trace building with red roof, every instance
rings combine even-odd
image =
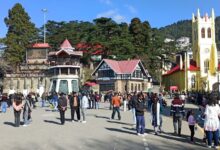
[[[100,63],[96,68],[92,74],[92,76],[95,76],[96,80],[99,85],[99,88],[101,92],[103,91],[107,91],[111,90],[119,92],[141,91],[147,91],[149,87],[150,89],[151,87],[151,78],[140,60],[125,60],[119,61],[108,59],[103,59]]]
[[[192,43],[191,52],[187,51],[184,51],[176,54],[176,65],[169,70],[163,74],[163,84],[168,91],[170,86],[177,86],[180,91],[220,91],[219,82],[219,70],[218,63],[219,61],[217,49],[215,35],[215,16],[213,8],[209,17],[207,13],[205,16],[201,16],[199,9],[198,9],[196,18],[193,13],[192,16]]]

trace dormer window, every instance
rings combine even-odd
[[[201,34],[202,38],[205,38],[205,28],[202,28],[201,30]]]

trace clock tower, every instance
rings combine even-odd
[[[210,18],[207,13],[206,13],[204,17],[200,16],[200,12],[198,8],[197,14],[196,18],[193,13],[192,18],[192,41],[193,59],[196,63],[199,68],[200,68],[196,75],[197,83],[198,90],[203,90],[207,91],[212,89],[213,84],[217,82],[217,70],[218,64],[217,51],[215,39],[215,17],[213,8],[212,10]]]

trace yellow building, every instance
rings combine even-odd
[[[192,18],[192,52],[186,51],[181,52],[176,55],[176,66],[162,75],[162,83],[168,91],[170,86],[177,86],[180,91],[193,91],[191,90],[200,91],[210,91],[218,89],[218,64],[217,51],[215,39],[215,17],[213,8],[211,14],[210,18],[207,13],[202,18],[200,15],[200,10],[197,11],[197,17],[195,17],[193,13]]]

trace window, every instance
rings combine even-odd
[[[66,94],[68,94],[69,93],[68,88],[68,84],[67,80],[61,80],[60,82],[59,89],[59,93],[63,93],[62,92]]]
[[[202,38],[205,38],[205,28],[202,28],[201,30],[201,34]]]
[[[139,83],[138,86],[138,91],[141,91],[141,87]]]
[[[102,77],[114,77],[114,73],[113,70],[99,70],[98,72],[98,76],[99,78]]]
[[[71,83],[72,87],[72,91],[77,92],[79,91],[78,84],[77,80],[72,80]]]
[[[55,80],[53,80],[51,90],[51,92],[55,92],[56,91],[56,87],[57,81]]]
[[[109,83],[105,84],[100,84],[100,91],[106,91],[113,90],[114,91],[115,90],[114,83]]]
[[[195,75],[192,75],[191,80],[191,88],[195,88],[195,82],[196,84],[195,79]]]
[[[68,75],[68,68],[61,68],[61,75]]]
[[[131,83],[131,89],[132,93],[134,89],[133,84],[134,83]]]
[[[209,67],[209,60],[206,60],[204,63],[204,72],[207,73],[208,73]]]
[[[211,38],[211,28],[208,28],[208,38]]]

